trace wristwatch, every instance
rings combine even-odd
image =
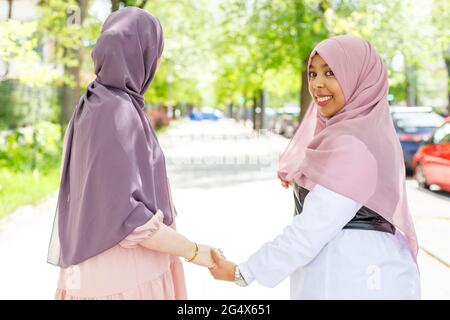
[[[234,283],[239,286],[243,287],[248,286],[248,284],[245,280],[240,271],[238,266],[235,267]]]

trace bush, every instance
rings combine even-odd
[[[170,121],[170,119],[167,114],[166,108],[164,107],[160,107],[157,109],[150,109],[147,111],[147,115],[153,128],[156,130],[158,130],[169,125]]]
[[[42,122],[33,127],[28,127],[7,131],[3,131],[0,137],[0,218],[12,212],[17,208],[23,205],[37,203],[57,189],[59,180],[59,170],[62,147],[61,146],[61,135],[60,126],[47,122]]]
[[[36,204],[53,192],[58,188],[59,178],[59,167],[57,166],[44,174],[34,171],[34,173],[30,172],[14,172],[4,169],[0,169],[0,219],[11,213],[16,209],[21,206],[29,204]]]
[[[8,169],[13,172],[39,171],[45,173],[54,168],[59,163],[61,154],[61,135],[60,126],[47,122],[42,122],[33,127],[29,127],[12,130],[4,134],[3,141],[0,140],[0,168]]]

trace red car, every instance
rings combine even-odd
[[[414,171],[414,176],[421,187],[427,188],[431,185],[437,185],[442,189],[450,193],[450,117],[447,117],[444,124],[437,128],[433,133],[431,137],[414,155],[412,164]]]

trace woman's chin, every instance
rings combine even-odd
[[[328,112],[321,110],[319,110],[320,115],[326,117],[330,117],[333,115]]]

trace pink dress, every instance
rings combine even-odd
[[[146,224],[137,228],[119,244],[77,265],[66,268],[61,268],[55,299],[61,300],[92,299],[109,299],[118,300],[127,299],[160,300],[187,299],[184,274],[182,263],[179,258],[163,253],[151,250],[139,245],[140,242],[150,237],[162,224],[163,214],[159,210]],[[171,227],[175,229],[175,222]]]

